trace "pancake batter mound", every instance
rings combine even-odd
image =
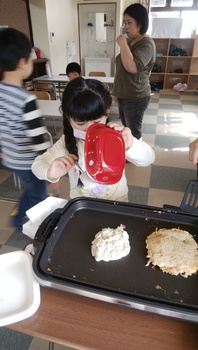
[[[109,228],[104,228],[99,232],[95,235],[95,239],[92,241],[91,252],[92,256],[94,257],[96,261],[100,261],[102,260],[108,262],[108,261],[117,260],[122,258],[128,255],[130,251],[130,246],[129,237],[128,233],[124,230],[126,226],[122,225],[121,225],[116,228],[117,229]]]

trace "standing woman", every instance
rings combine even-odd
[[[116,58],[116,72],[113,90],[113,95],[117,98],[120,117],[123,125],[129,127],[134,137],[138,139],[142,138],[142,124],[144,113],[149,104],[151,91],[149,79],[152,68],[155,62],[156,51],[154,42],[146,33],[148,29],[149,22],[148,15],[146,8],[139,3],[135,3],[126,8],[123,15],[123,22],[126,31],[126,35],[119,35],[116,40],[120,48],[120,53]]]

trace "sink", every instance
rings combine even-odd
[[[84,58],[85,62],[85,75],[88,76],[90,72],[96,72],[101,71],[105,73],[107,77],[108,76],[111,76],[111,57],[94,57],[88,56]]]

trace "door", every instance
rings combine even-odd
[[[94,57],[107,57],[111,58],[111,70],[110,68],[111,75],[114,75],[114,67],[116,31],[116,3],[101,3],[97,4],[78,4],[78,13],[79,33],[79,37],[80,59],[83,75],[85,75],[85,57],[93,58]],[[98,35],[97,28],[99,28],[102,32],[101,38]],[[105,21],[101,24],[99,24],[98,21]]]

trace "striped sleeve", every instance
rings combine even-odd
[[[49,141],[48,132],[45,126],[43,125],[41,117],[41,111],[38,109],[36,100],[34,95],[29,95],[25,102],[24,108],[24,112],[22,117],[24,122],[26,126],[26,133],[27,137],[31,137],[33,144],[33,149],[37,151],[46,149],[51,146],[50,145]]]

